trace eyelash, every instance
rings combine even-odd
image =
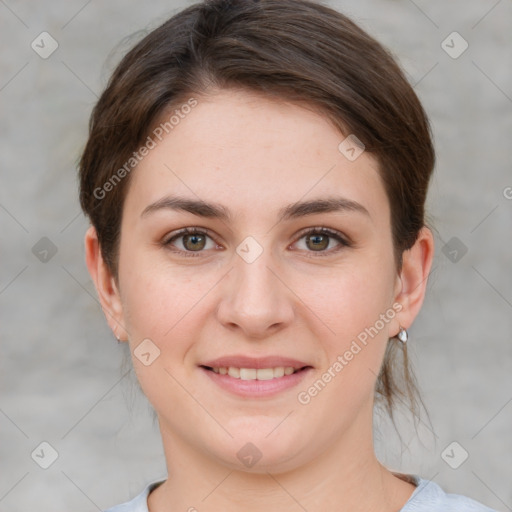
[[[316,227],[314,228],[308,228],[300,232],[297,239],[294,243],[308,235],[327,235],[339,242],[340,245],[336,248],[325,251],[306,251],[309,253],[316,253],[316,256],[308,256],[311,257],[321,257],[330,255],[337,252],[345,247],[351,247],[352,243],[338,231],[323,227]],[[212,232],[205,228],[195,228],[184,228],[175,233],[169,238],[162,243],[166,247],[173,247],[171,243],[185,235],[192,235],[194,234],[207,236],[213,240]],[[172,251],[186,257],[200,257],[200,254],[205,251],[186,251],[173,248]]]

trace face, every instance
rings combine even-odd
[[[127,328],[136,376],[158,415],[164,441],[223,464],[253,471],[292,469],[350,438],[370,432],[374,387],[388,339],[398,333],[399,316],[396,300],[400,287],[393,257],[389,205],[374,157],[364,152],[353,162],[340,152],[338,145],[345,138],[325,117],[310,109],[242,91],[225,91],[199,98],[197,106],[137,165],[125,200],[121,230],[118,284],[121,323]],[[262,457],[253,468],[248,459]]]

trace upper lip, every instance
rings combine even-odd
[[[234,355],[232,356],[226,356],[205,362],[200,365],[212,368],[230,367],[241,368],[253,368],[257,369],[283,367],[292,367],[295,369],[300,369],[309,366],[307,363],[291,358],[280,356],[252,357],[241,355]]]

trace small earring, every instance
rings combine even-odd
[[[405,344],[408,340],[408,333],[406,329],[400,326],[400,329],[398,334],[397,335],[398,340],[402,343]]]

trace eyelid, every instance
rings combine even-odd
[[[329,235],[336,238],[339,238],[341,242],[347,245],[351,245],[351,240],[345,235],[341,232],[337,230],[323,226],[317,226],[315,227],[305,228],[297,233],[296,237],[298,237],[296,241],[306,235],[316,233]]]
[[[339,244],[339,246],[325,251],[305,251],[309,255],[306,257],[326,257],[336,253],[345,248],[354,246],[352,240],[343,233],[337,230],[325,227],[326,226],[319,226],[315,227],[311,227],[303,229],[296,236],[292,246],[305,236],[315,234],[324,234],[336,240]]]
[[[191,226],[189,227],[183,228],[173,232],[165,236],[162,241],[163,245],[168,245],[171,241],[182,236],[189,234],[203,234],[209,236],[213,240],[215,240],[215,237],[212,231],[207,228],[200,227],[196,226]]]

